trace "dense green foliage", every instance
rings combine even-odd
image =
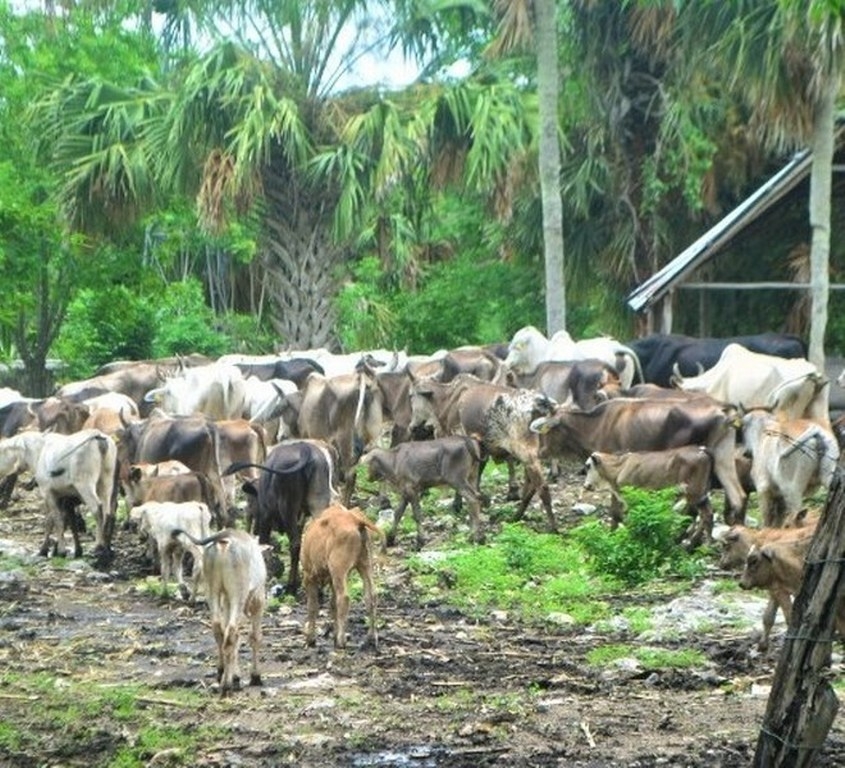
[[[65,357],[75,372],[110,357],[183,351],[270,350],[278,344],[330,345],[347,349],[386,345],[420,353],[461,344],[503,341],[522,324],[544,325],[543,252],[539,194],[536,67],[524,47],[492,43],[507,25],[479,4],[347,3],[313,5],[300,0],[281,4],[218,3],[141,9],[122,3],[69,3],[61,12],[1,4],[0,129],[7,155],[0,167],[0,259],[8,282],[0,306],[0,351],[36,370],[48,355]],[[773,111],[779,105],[807,106],[788,96],[795,83],[779,75],[769,132],[755,113],[764,77],[743,83],[740,57],[714,56],[712,45],[747,23],[747,45],[766,45],[755,9],[721,4],[558,3],[563,204],[568,328],[575,338],[608,332],[625,340],[639,331],[623,300],[629,292],[771,175],[801,140]],[[802,326],[795,293],[708,292],[701,300],[675,302],[676,331],[717,335]],[[796,245],[808,239],[805,205],[778,217],[776,228],[746,240],[702,276],[727,280],[798,279],[787,264]],[[381,39],[357,43],[413,51],[426,78],[406,88],[357,87],[354,51],[343,50],[343,25],[366,27],[376,7],[396,25]],[[800,19],[784,5],[761,4],[773,34],[820,40],[827,12]],[[179,283],[196,278],[210,315],[191,302],[164,323],[167,294],[157,281]],[[146,317],[133,324],[134,304],[114,289],[122,286],[154,311],[152,333]],[[833,297],[828,348],[845,348]],[[293,20],[317,31],[304,47],[290,36]],[[821,65],[810,48],[798,51],[804,72]],[[126,306],[126,316],[108,320],[113,296]],[[778,46],[769,44],[751,68],[767,64]],[[449,65],[470,62],[468,75],[456,76]],[[833,261],[842,257],[834,225]],[[55,341],[69,310],[72,326]],[[257,42],[247,32],[255,27],[267,31]]]
[[[613,531],[601,520],[589,520],[577,526],[565,537],[535,532],[523,524],[506,523],[488,546],[447,550],[442,557],[434,560],[415,558],[413,566],[424,588],[442,593],[445,598],[469,612],[485,612],[494,607],[517,611],[527,619],[544,620],[563,614],[574,623],[592,623],[609,616],[610,609],[606,599],[616,591],[657,579],[674,579],[682,586],[702,570],[700,555],[687,553],[678,542],[689,520],[672,510],[672,491],[658,493],[626,488],[624,492],[629,508],[624,525]]]
[[[596,573],[608,575],[628,585],[635,585],[665,575],[679,575],[688,576],[695,572],[699,562],[680,546],[679,541],[690,520],[672,510],[673,489],[657,492],[625,487],[623,494],[629,506],[624,524],[614,530],[595,520],[584,523],[572,532],[572,536],[586,552],[591,569]]]
[[[67,380],[86,378],[102,365],[114,360],[159,358],[194,353],[215,357],[228,352],[261,353],[273,352],[275,338],[257,325],[253,317],[235,314],[216,316],[205,301],[201,283],[194,278],[181,282],[173,282],[161,287],[160,291],[140,293],[119,285],[97,290],[87,288],[80,291],[69,307],[68,316],[54,347],[55,353],[67,363],[62,375]]]

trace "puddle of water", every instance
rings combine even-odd
[[[352,756],[351,765],[355,768],[401,768],[405,766],[412,766],[416,768],[437,768],[437,756],[435,751],[425,745],[409,747],[406,751],[392,750],[386,750],[369,753],[358,753]]]

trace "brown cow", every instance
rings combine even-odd
[[[738,525],[733,526],[721,537],[722,553],[720,559],[720,567],[728,570],[732,570],[743,567],[750,551],[755,547],[759,550],[770,544],[789,544],[802,558],[809,547],[816,528],[817,519],[812,519],[803,524],[805,519],[802,515],[796,522],[801,527],[785,528],[766,528],[756,529]],[[766,650],[777,611],[783,600],[782,594],[776,590],[771,593],[762,618],[763,630],[758,646],[761,651]],[[788,612],[783,615],[788,619]]]
[[[433,377],[447,384],[461,374],[470,374],[483,381],[503,385],[507,383],[507,371],[502,360],[481,347],[461,347],[448,351],[439,361],[441,370]],[[419,371],[415,371],[416,375],[424,375]]]
[[[800,589],[804,568],[804,561],[809,548],[810,539],[769,543],[761,547],[753,546],[749,552],[739,584],[743,589],[762,588],[767,589],[771,595],[770,605],[774,600],[781,609],[788,625],[791,619],[792,597]],[[845,634],[845,604],[841,599],[838,605],[836,621],[836,631],[840,636]],[[764,619],[764,637],[761,641],[761,648],[765,648],[771,624],[766,628],[766,620],[773,621],[774,612],[767,609]]]
[[[618,371],[601,360],[581,360],[577,361],[543,361],[530,373],[512,373],[513,383],[518,387],[536,390],[559,403],[574,402],[579,408],[586,410],[611,396],[615,396],[622,389]]]
[[[657,490],[680,485],[685,501],[686,510],[694,514],[701,509],[703,521],[702,528],[709,532],[712,528],[712,511],[709,501],[710,480],[713,466],[712,456],[705,447],[690,445],[656,451],[641,451],[618,454],[603,452],[593,452],[587,460],[584,489],[595,490],[605,487],[612,493],[611,517],[615,528],[621,521],[625,510],[625,503],[619,489],[624,486],[632,486]]]
[[[368,466],[370,481],[386,481],[402,495],[395,511],[393,525],[388,536],[388,544],[394,544],[396,531],[406,508],[410,502],[417,530],[417,547],[421,548],[423,543],[420,495],[425,489],[440,486],[448,486],[466,498],[468,504],[472,535],[475,541],[483,541],[480,529],[480,515],[481,497],[478,484],[481,455],[477,440],[463,436],[448,436],[426,441],[413,441],[401,444],[391,449],[374,448],[362,458],[362,463]]]
[[[234,463],[261,465],[266,459],[266,435],[263,427],[243,419],[215,421],[219,443],[219,461],[223,471]],[[234,475],[224,475],[224,485],[230,510],[234,509],[237,484],[236,477],[245,480],[255,480],[258,476],[258,469],[247,466]]]
[[[213,485],[215,502],[209,506],[219,519],[226,514],[227,507],[220,474],[219,459],[219,437],[215,423],[202,416],[172,417],[157,411],[143,421],[135,422],[124,421],[123,428],[116,436],[118,444],[118,453],[122,466],[122,472],[128,471],[128,466],[142,462],[157,462],[174,459],[179,460],[195,472],[205,475]]]
[[[338,504],[329,507],[308,523],[303,536],[302,551],[303,582],[306,594],[308,615],[305,632],[307,645],[314,645],[320,589],[329,583],[332,592],[330,613],[333,624],[334,646],[343,649],[346,645],[346,631],[350,602],[346,586],[348,575],[354,567],[362,579],[369,621],[367,642],[377,649],[378,640],[375,591],[373,585],[372,571],[371,534],[381,535],[379,529],[356,508],[348,509]]]
[[[354,490],[355,478],[354,466],[366,448],[380,437],[382,429],[382,411],[381,394],[372,369],[363,363],[355,373],[327,378],[315,373],[308,377],[304,386],[297,421],[299,437],[324,440],[336,449],[339,457],[339,471],[344,480],[343,500],[347,505]]]
[[[551,458],[574,455],[584,460],[594,451],[612,452],[661,450],[687,445],[705,446],[712,456],[714,472],[725,490],[727,500],[725,515],[727,523],[743,522],[746,496],[738,478],[735,461],[736,423],[732,411],[706,400],[648,400],[617,398],[603,403],[588,411],[558,407],[552,416],[536,420],[530,428],[542,433],[541,456]]]
[[[191,471],[170,475],[144,475],[141,465],[132,465],[123,484],[128,510],[151,501],[160,502],[201,502],[207,505],[212,512],[216,525],[220,524],[221,512],[216,504],[215,490],[205,474]]]

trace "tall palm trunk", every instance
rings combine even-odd
[[[816,105],[813,123],[812,146],[812,162],[810,182],[809,216],[812,234],[811,249],[811,294],[812,300],[809,351],[809,359],[823,372],[825,360],[824,343],[828,313],[832,170],[834,150],[835,118],[835,102],[839,78],[830,75]]]
[[[263,263],[266,269],[265,283],[262,287],[268,298],[268,313],[283,346],[296,349],[325,346],[333,349],[338,343],[332,302],[336,294],[335,273],[344,256],[344,249],[332,241],[329,206],[311,196],[295,176],[273,171],[265,174],[265,214]]]
[[[537,57],[538,102],[540,122],[539,151],[539,168],[542,204],[546,300],[546,330],[549,335],[566,327],[566,310],[564,264],[564,247],[560,185],[561,164],[557,112],[559,88],[559,67],[557,45],[557,30],[554,0],[534,0],[535,20],[534,32]]]

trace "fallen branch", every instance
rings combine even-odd
[[[580,721],[580,728],[586,737],[590,747],[595,748],[596,744],[588,725],[586,721]]]

